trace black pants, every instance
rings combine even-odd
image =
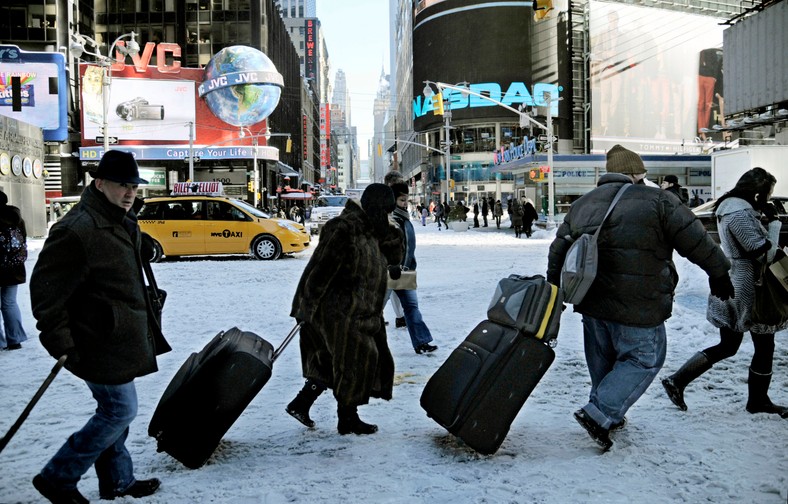
[[[772,365],[775,346],[774,338],[774,334],[763,334],[751,333],[754,348],[754,352],[751,364],[752,370],[760,374],[768,374],[772,372]],[[743,333],[734,331],[727,328],[720,328],[720,343],[701,351],[712,363],[716,363],[724,359],[734,356],[738,351],[743,340]]]

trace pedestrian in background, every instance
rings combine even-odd
[[[140,230],[133,210],[138,184],[145,184],[132,154],[112,149],[102,157],[97,170],[89,173],[95,180],[85,189],[78,204],[51,228],[32,273],[30,284],[31,301],[42,345],[56,359],[66,354],[65,368],[86,382],[97,404],[96,412],[79,431],[73,433],[33,480],[34,487],[51,502],[88,503],[76,487],[80,478],[95,464],[101,500],[129,496],[137,498],[153,494],[160,486],[159,479],[136,480],[131,457],[125,445],[130,425],[138,411],[137,396],[134,379],[157,371],[156,355],[170,350],[156,321],[143,277]]]
[[[402,239],[398,226],[389,220],[395,205],[393,193],[386,184],[372,183],[364,191],[360,200],[350,199],[340,215],[328,221],[322,231],[320,240],[300,279],[292,304],[291,316],[303,324],[300,331],[300,343],[302,370],[307,383],[286,408],[286,412],[308,427],[315,427],[309,415],[310,408],[322,392],[330,387],[337,402],[338,434],[371,434],[377,432],[378,426],[361,421],[356,408],[369,402],[370,396],[390,401],[392,396],[394,373],[394,361],[388,346],[382,313],[384,305],[389,265],[400,265],[402,258]]]
[[[687,192],[683,187],[679,184],[677,176],[673,175],[668,175],[664,177],[663,181],[660,186],[662,189],[672,193],[679,198],[679,199],[683,204],[688,205],[689,200]]]
[[[513,206],[512,202],[513,200],[512,196],[508,196],[510,197],[507,197],[507,208],[506,210],[509,218],[510,224],[510,228],[514,228],[513,210]]]
[[[387,294],[386,299],[389,300],[395,315],[395,328],[403,328],[407,326],[403,308],[398,297],[396,296],[390,296]],[[399,170],[391,170],[384,175],[384,184],[390,187],[396,183],[404,183],[404,178]],[[389,325],[387,321],[385,325]]]
[[[435,207],[434,214],[435,221],[437,224],[439,232],[441,230],[441,226],[443,219],[444,206],[440,203],[439,202]]]
[[[515,233],[515,238],[520,238],[522,233],[523,225],[524,214],[524,210],[519,200],[515,197],[509,201],[510,215]]]
[[[7,204],[9,199],[4,192],[0,191],[0,313],[2,317],[2,330],[0,330],[0,349],[9,351],[21,349],[22,343],[28,339],[22,324],[22,316],[17,301],[18,286],[26,282],[26,275],[25,262],[27,258],[26,227],[19,208]]]
[[[503,213],[502,205],[500,200],[496,200],[495,204],[494,205],[493,215],[496,223],[497,229],[500,229],[501,220]]]
[[[607,154],[606,174],[600,177],[597,187],[573,202],[549,249],[547,279],[553,284],[560,285],[561,268],[571,243],[582,235],[595,232],[615,196],[623,186],[628,186],[601,229],[598,242],[599,268],[590,289],[581,302],[574,305],[574,310],[582,315],[585,356],[591,380],[591,388],[587,404],[573,414],[575,418],[597,444],[606,450],[613,446],[609,431],[625,425],[625,413],[645,392],[662,367],[666,353],[666,334],[664,321],[670,317],[678,276],[672,261],[673,249],[709,274],[711,294],[723,300],[733,296],[733,287],[727,272],[730,266],[723,252],[708,235],[702,224],[687,207],[661,190],[640,183],[647,173],[641,158],[635,153],[616,144]]]
[[[479,208],[478,201],[473,202],[473,213],[474,217],[473,220],[474,224],[473,226],[474,228],[478,228],[480,227],[479,218]]]
[[[437,350],[437,346],[430,344],[433,340],[431,333],[425,322],[419,309],[417,291],[413,290],[394,290],[395,294],[399,299],[404,311],[405,319],[414,350],[417,354],[428,353]],[[396,183],[391,186],[394,193],[396,204],[393,216],[403,233],[405,248],[405,253],[402,261],[399,266],[401,270],[416,271],[417,264],[415,256],[416,242],[416,236],[412,225],[407,216],[407,210],[408,186],[403,183]]]
[[[488,227],[488,221],[487,217],[489,212],[489,207],[488,200],[485,196],[482,199],[482,205],[481,209],[483,220],[483,227]]]
[[[538,214],[533,204],[529,198],[523,198],[521,203],[523,210],[523,230],[527,237],[530,238],[533,231],[532,227],[534,221],[538,220]]]
[[[775,326],[753,323],[751,317],[755,287],[763,263],[771,263],[779,246],[779,237],[782,224],[777,217],[777,210],[769,201],[777,178],[761,168],[753,168],[742,175],[733,189],[720,197],[714,205],[721,245],[731,263],[730,275],[736,292],[735,297],[725,300],[710,296],[708,300],[707,319],[720,331],[720,342],[695,354],[673,374],[661,381],[671,401],[684,412],[688,409],[683,396],[686,386],[722,360],[734,356],[742,343],[744,332],[750,332],[754,350],[749,370],[747,411],[751,413],[772,413],[788,419],[788,407],[773,404],[767,394],[772,377],[775,332],[788,328],[788,322]],[[761,224],[761,214],[768,220],[768,229]]]

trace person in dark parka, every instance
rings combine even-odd
[[[23,327],[21,311],[17,302],[17,296],[18,286],[26,281],[26,274],[25,261],[27,257],[26,227],[19,208],[7,204],[9,199],[4,192],[0,191],[0,228],[7,230],[2,234],[10,243],[0,245],[0,292],[3,329],[0,329],[0,349],[11,350],[21,349],[21,343],[28,339]]]
[[[383,309],[389,268],[401,264],[403,240],[399,227],[388,218],[396,202],[392,190],[384,184],[372,184],[365,189],[360,202],[349,200],[340,216],[329,221],[321,231],[319,243],[301,277],[292,304],[291,316],[301,322],[300,343],[303,376],[308,379],[304,387],[285,410],[309,428],[315,426],[309,415],[309,408],[326,388],[331,388],[338,405],[338,433],[371,434],[377,431],[377,426],[360,421],[356,408],[369,402],[370,397],[390,400],[393,394],[394,362],[388,346],[382,313]]]
[[[144,281],[140,230],[133,210],[138,184],[148,182],[140,178],[136,162],[130,153],[114,150],[104,154],[97,171],[89,172],[95,179],[83,193],[79,203],[52,227],[31,276],[30,289],[33,314],[37,320],[41,343],[54,358],[66,355],[65,368],[85,381],[98,405],[95,413],[80,431],[74,433],[32,481],[36,489],[51,502],[88,502],[77,489],[79,478],[95,464],[101,499],[111,499],[121,496],[141,497],[154,493],[160,485],[159,479],[135,480],[130,454],[125,446],[130,424],[137,414],[137,396],[133,379],[157,371],[156,355],[170,350],[160,331]]]
[[[528,198],[523,198],[521,205],[523,209],[523,231],[529,239],[534,231],[532,227],[534,221],[538,220],[539,217],[533,204]]]
[[[582,314],[585,354],[591,380],[591,388],[588,403],[574,413],[575,419],[604,450],[611,448],[610,430],[623,425],[625,413],[643,394],[661,369],[666,355],[666,334],[664,322],[671,316],[674,291],[679,278],[671,258],[674,250],[704,270],[709,276],[711,294],[725,300],[734,295],[728,271],[731,266],[722,250],[710,237],[696,216],[671,193],[642,184],[646,170],[641,158],[635,153],[616,144],[607,154],[607,173],[599,178],[598,187],[573,202],[549,249],[547,280],[559,286],[562,265],[571,243],[583,234],[595,232],[617,192],[625,185],[629,185],[601,229],[598,242],[598,272],[587,294],[573,309]]]

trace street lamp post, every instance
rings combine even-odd
[[[445,161],[446,177],[446,185],[445,202],[448,203],[451,198],[451,141],[450,134],[451,110],[449,106],[448,110],[443,111],[444,121],[444,141],[440,144],[444,148],[443,152]],[[444,87],[459,90],[464,93],[466,88],[457,86],[463,85],[467,85],[467,82],[461,82],[454,86],[446,85],[428,80],[423,83],[425,83],[424,93],[425,97],[429,97],[435,94],[432,89],[431,85],[433,84],[438,88],[437,99],[441,100],[441,104],[440,109],[443,110],[442,101],[443,101],[442,90]]]
[[[547,92],[544,93],[544,98],[547,102],[548,107],[547,120],[545,125],[535,120],[525,111],[516,109],[499,101],[471,90],[467,87],[458,85],[452,85],[440,82],[435,82],[425,81],[436,85],[439,89],[449,89],[461,92],[465,95],[470,95],[478,97],[496,104],[517,114],[520,119],[520,126],[523,127],[530,122],[546,132],[548,150],[547,154],[548,170],[548,211],[547,228],[549,229],[555,226],[554,217],[554,187],[553,164],[553,144],[556,139],[553,134],[551,105],[553,100],[551,93]]]

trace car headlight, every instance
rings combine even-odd
[[[276,222],[279,226],[293,232],[299,233],[300,231],[299,229],[289,222],[284,220],[280,220]]]

